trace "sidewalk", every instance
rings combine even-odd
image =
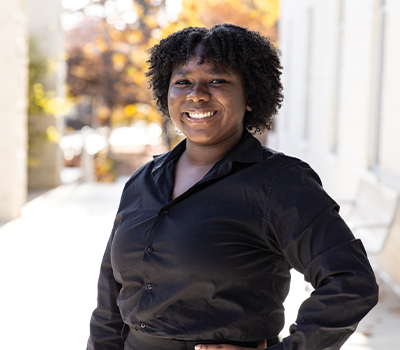
[[[96,304],[96,286],[101,260],[113,223],[124,183],[112,184],[94,184],[89,184],[61,186],[38,197],[27,204],[24,208],[20,218],[3,226],[0,230],[0,274],[2,281],[0,304],[0,350],[71,350],[86,349],[90,315]]]
[[[0,227],[0,274],[2,281],[0,304],[0,350],[72,350],[85,349],[88,335],[90,315],[96,304],[96,285],[101,260],[111,229],[123,186],[122,182],[115,184],[98,184],[64,185],[43,194],[29,202],[24,208],[20,218]],[[347,350],[391,350],[399,348],[400,342],[397,337],[400,327],[400,299],[381,283],[381,296],[379,304],[361,323],[358,330],[342,349]],[[300,275],[294,274],[291,292],[285,305],[287,309],[287,323],[283,334],[287,334],[288,325],[295,319],[297,307],[309,292]]]

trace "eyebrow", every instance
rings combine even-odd
[[[206,73],[210,75],[219,74],[228,75],[226,76],[231,76],[231,74],[228,69],[223,69],[215,67],[214,67],[206,70]],[[191,74],[189,73],[193,72],[189,69],[178,69],[172,74],[175,75],[182,75],[186,76]]]

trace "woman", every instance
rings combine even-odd
[[[248,132],[267,130],[282,101],[281,68],[277,51],[270,42],[259,34],[237,26],[224,24],[210,28],[187,28],[171,35],[150,50],[148,77],[158,106],[163,115],[170,118],[187,138],[171,151],[159,156],[136,172],[125,186],[111,236],[103,260],[99,281],[98,306],[93,313],[88,349],[162,350],[169,349],[305,349],[309,350],[338,349],[355,329],[359,321],[377,302],[377,285],[361,242],[355,238],[338,214],[338,206],[323,190],[318,176],[306,163],[264,147]],[[279,343],[278,336],[284,325],[284,309],[282,304],[289,290],[291,268],[299,270],[316,289],[300,308],[296,323],[289,328],[291,335]]]

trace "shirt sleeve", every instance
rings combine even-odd
[[[110,257],[112,241],[116,230],[118,226],[118,219],[115,219],[114,226],[103,257],[98,284],[98,293],[97,306],[92,315],[90,322],[90,334],[87,346],[87,350],[123,350],[124,346],[124,342],[122,338],[122,332],[124,327],[124,323],[121,317],[120,311],[116,301],[121,288],[121,286],[114,278],[111,263],[111,257]]]
[[[323,189],[318,175],[304,162],[280,171],[272,185],[267,217],[269,231],[272,235],[279,253],[283,255],[293,268],[304,274],[305,280],[309,281],[316,290],[300,306],[296,322],[290,328],[290,335],[280,344],[267,348],[273,350],[302,350],[339,349],[355,330],[359,322],[377,303],[378,289],[374,274],[361,241],[356,239],[338,213],[339,207],[326,193]]]

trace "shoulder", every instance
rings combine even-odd
[[[312,168],[309,164],[300,159],[282,154],[276,153],[274,157],[270,156],[270,164],[273,164],[274,172],[269,186],[267,212],[271,221],[283,223],[297,221],[302,227],[306,227],[312,223],[321,213],[332,210],[337,213],[339,209],[337,204],[324,189],[320,177]]]
[[[270,174],[268,184],[268,204],[267,208],[273,212],[278,212],[278,216],[282,215],[282,211],[293,212],[303,212],[304,219],[310,215],[315,215],[329,207],[336,206],[335,201],[328,195],[323,187],[320,177],[308,163],[296,157],[286,155],[282,152],[278,152],[267,147],[263,147],[263,159],[262,166],[263,172]]]
[[[149,161],[140,167],[129,179],[126,183],[125,188],[129,187],[136,182],[145,179],[149,178],[150,175],[164,167],[175,155],[177,149],[173,149],[159,155],[154,155],[152,160]]]
[[[125,184],[122,195],[124,195],[131,192],[133,188],[137,188],[139,186],[146,186],[146,183],[151,180],[153,172],[162,167],[169,155],[170,155],[171,151],[169,151],[163,154],[154,156],[152,157],[154,158],[143,165],[137,170],[135,172],[128,180]]]
[[[272,169],[274,173],[274,179],[279,180],[278,183],[284,183],[287,181],[292,181],[298,178],[299,180],[304,179],[310,177],[314,179],[322,186],[321,180],[318,175],[307,162],[295,157],[287,155],[281,152],[276,151],[266,146],[262,146],[263,150],[263,166],[269,169]]]
[[[150,161],[149,161],[140,167],[129,179],[126,183],[125,186],[124,191],[137,181],[141,179],[146,178],[149,173],[150,175],[154,168],[155,164],[155,160],[154,159]]]

